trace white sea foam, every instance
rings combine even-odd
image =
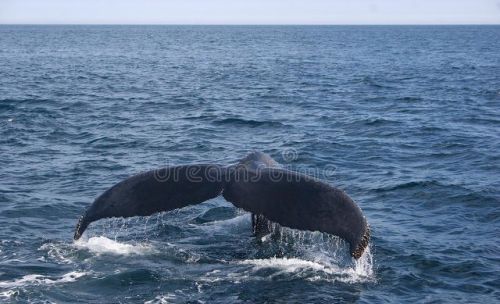
[[[74,243],[77,248],[83,248],[88,250],[99,255],[102,254],[130,255],[134,254],[137,255],[141,255],[156,252],[155,248],[151,245],[147,244],[129,244],[123,243],[107,238],[103,236],[97,237],[92,237],[87,240],[79,240]]]
[[[284,270],[286,272],[296,272],[296,271],[309,268],[318,271],[322,271],[328,273],[332,273],[332,270],[323,265],[315,262],[304,260],[297,258],[279,258],[274,257],[266,259],[246,259],[238,263],[243,264],[253,265],[256,270],[264,268],[276,268]]]
[[[269,268],[278,270],[270,276],[273,277],[283,274],[291,274],[312,281],[324,280],[329,281],[340,281],[348,283],[365,282],[373,279],[373,267],[371,254],[368,250],[359,260],[355,261],[353,266],[340,266],[333,263],[329,263],[319,260],[307,260],[300,258],[276,258],[276,257],[265,259],[249,259],[238,262],[241,264],[252,265],[253,271]]]
[[[88,274],[87,272],[83,272],[73,271],[58,277],[50,277],[38,274],[34,274],[26,275],[19,279],[11,281],[0,281],[0,288],[7,288],[20,287],[28,285],[49,285],[63,283],[74,282],[79,278]],[[10,296],[13,291],[7,291],[5,294]]]
[[[8,291],[0,292],[0,298],[8,298],[6,299],[13,297],[14,297],[20,293],[16,290],[6,290]]]
[[[39,247],[38,250],[47,252],[47,256],[51,259],[64,264],[70,264],[74,262],[67,256],[71,256],[71,252],[73,249],[68,244],[54,243],[46,243]],[[42,261],[46,260],[45,256],[41,256],[38,260]]]
[[[171,303],[168,301],[176,299],[174,298],[176,297],[172,294],[168,294],[164,295],[161,295],[157,296],[153,299],[148,301],[145,301],[144,304],[164,304]]]

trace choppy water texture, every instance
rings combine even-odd
[[[0,302],[144,302],[148,303],[185,302],[302,302],[464,302],[487,303],[500,300],[499,219],[500,187],[500,26],[391,27],[379,26],[284,27],[154,26],[0,26]],[[219,198],[181,210],[147,218],[105,220],[91,226],[83,240],[73,243],[72,235],[78,216],[103,190],[135,172],[167,165],[213,161],[230,164],[253,149],[267,152],[286,166],[301,171],[336,167],[335,175],[328,175],[329,182],[346,190],[362,207],[371,225],[373,236],[369,252],[356,264],[348,257],[345,243],[321,234],[285,230],[258,241],[251,236],[250,216]]]

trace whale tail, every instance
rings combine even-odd
[[[283,226],[296,229],[326,232],[340,237],[349,243],[351,255],[357,259],[362,255],[369,242],[370,232],[367,222],[360,209],[346,193],[321,181],[299,173],[277,168],[261,168],[254,169],[244,165],[225,167],[217,165],[188,165],[155,170],[136,175],[122,181],[110,188],[97,198],[80,219],[75,230],[74,239],[79,239],[90,223],[103,218],[118,217],[146,216],[159,212],[172,210],[199,203],[216,197],[222,194],[225,199],[237,207],[264,217]]]

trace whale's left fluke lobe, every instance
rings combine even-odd
[[[146,216],[159,212],[172,210],[190,205],[197,204],[215,197],[221,193],[223,186],[221,174],[224,172],[224,168],[218,165],[193,165],[170,167],[150,171],[133,176],[120,182],[109,189],[97,198],[80,219],[75,230],[74,239],[79,239],[90,223],[103,218],[120,217]]]

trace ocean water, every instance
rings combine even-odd
[[[25,303],[260,303],[411,302],[492,303],[500,299],[500,26],[0,26],[0,302]],[[199,205],[149,217],[103,220],[92,225],[80,241],[71,240],[77,219],[94,198],[115,183],[138,172],[167,165],[206,162],[233,163],[253,150],[266,152],[289,169],[322,174],[328,182],[347,191],[363,209],[372,229],[370,248],[358,262],[349,259],[345,243],[329,235],[288,230],[258,240],[251,236],[250,215],[217,198]]]

